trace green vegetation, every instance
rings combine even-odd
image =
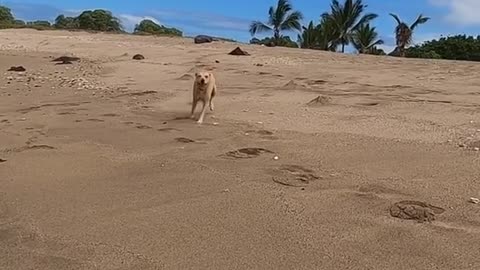
[[[5,25],[9,25],[14,24],[15,20],[13,15],[12,15],[11,11],[8,7],[2,6],[0,6],[0,24]]]
[[[301,21],[303,17],[302,13],[298,11],[294,11],[292,6],[289,0],[278,0],[277,6],[275,8],[274,6],[270,7],[269,12],[268,22],[264,23],[259,21],[253,21],[250,26],[250,32],[253,37],[258,33],[267,32],[273,32],[273,37],[268,42],[272,41],[274,45],[279,46],[291,44],[287,41],[291,39],[281,35],[281,32],[286,31],[290,31],[294,30],[301,31],[302,29],[301,25]]]
[[[364,14],[364,12],[367,6],[362,3],[362,0],[345,0],[344,4],[340,4],[337,0],[333,0],[331,6],[331,10],[329,14],[325,14],[326,19],[333,21],[333,28],[336,34],[335,38],[337,43],[341,44],[341,52],[345,52],[344,51],[345,46],[351,43],[355,32],[361,27],[374,19],[378,17],[378,15],[372,13]]]
[[[377,50],[376,46],[385,43],[380,39],[378,38],[378,34],[375,27],[372,27],[368,24],[363,24],[358,27],[352,34],[352,42],[355,48],[359,53],[366,54],[376,54],[375,51]]]
[[[141,35],[158,35],[179,36],[183,36],[183,32],[175,28],[169,28],[162,25],[159,25],[151,20],[146,19],[142,21],[135,27],[134,34]]]
[[[288,36],[281,36],[277,38],[269,37],[267,37],[261,40],[254,38],[250,41],[250,44],[264,45],[270,47],[279,46],[283,47],[298,48],[298,44],[296,42],[292,41],[290,37]]]
[[[77,18],[73,17],[65,17],[64,15],[60,15],[55,19],[54,28],[57,29],[79,29],[79,23]]]
[[[78,22],[78,28],[84,30],[89,30],[105,32],[123,32],[123,28],[121,24],[119,19],[113,16],[111,12],[106,10],[99,9],[94,11],[88,10],[83,12],[76,18],[75,18]]]
[[[437,40],[427,41],[422,44],[411,47],[406,50],[406,56],[413,58],[423,58],[440,59],[457,60],[480,61],[480,36],[475,37],[463,35],[455,35],[457,36],[443,37]]]

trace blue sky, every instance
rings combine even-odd
[[[206,34],[232,38],[241,41],[248,41],[251,37],[248,32],[248,25],[253,20],[265,20],[269,6],[276,4],[277,0],[246,0],[237,2],[222,0],[169,0],[153,1],[143,0],[129,1],[107,0],[99,1],[87,0],[69,1],[35,0],[0,0],[0,4],[10,7],[16,17],[26,20],[46,19],[53,20],[58,14],[77,15],[80,10],[102,8],[110,10],[121,19],[126,29],[130,30],[143,18],[153,19],[167,26],[174,26],[183,30],[186,35]],[[478,35],[480,31],[476,32],[480,25],[480,0],[363,0],[368,6],[368,12],[377,13],[380,17],[373,22],[385,43],[385,49],[390,50],[394,45],[393,31],[395,23],[388,13],[392,12],[397,14],[405,21],[412,22],[418,14],[422,13],[432,18],[430,22],[419,27],[415,34],[415,42],[420,42],[444,35],[461,33]],[[294,8],[303,12],[305,17],[305,24],[311,20],[318,21],[320,14],[329,10],[330,0],[291,0]]]

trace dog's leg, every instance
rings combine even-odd
[[[189,117],[192,119],[196,118],[195,117],[194,115],[195,111],[198,101],[195,97],[192,102],[191,116]]]
[[[202,124],[204,119],[207,107],[207,103],[211,102],[210,101],[210,99],[208,99],[203,101],[203,105],[201,113],[198,121],[197,122],[198,124]]]
[[[214,111],[213,97],[214,99],[216,92],[216,88],[215,86],[212,90],[211,99],[210,97],[209,106],[211,111]]]
[[[196,117],[194,115],[196,107],[198,102],[197,91],[196,87],[194,85],[193,96],[192,105],[191,114],[190,118],[193,119]]]

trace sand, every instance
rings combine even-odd
[[[480,63],[346,55],[317,51],[262,47],[220,42],[196,45],[189,39],[24,30],[2,30],[0,38],[0,269],[397,269],[480,269],[480,206],[469,202],[469,198],[480,196],[480,143]],[[216,74],[219,90],[214,113],[208,113],[202,126],[189,119],[192,75],[198,69],[212,70]],[[63,55],[80,57],[81,61],[57,66],[50,60]],[[238,45],[252,56],[228,56]],[[22,65],[27,72],[6,72],[10,67]],[[134,54],[143,54],[144,60],[131,60]]]

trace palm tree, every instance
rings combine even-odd
[[[259,21],[253,21],[250,26],[250,32],[252,36],[258,33],[262,32],[273,31],[274,40],[277,42],[281,37],[281,31],[289,31],[293,30],[302,31],[301,22],[303,18],[302,12],[297,11],[293,11],[293,8],[289,1],[290,0],[278,0],[278,3],[276,7],[272,6],[269,10],[269,16],[267,24]]]
[[[358,27],[353,34],[352,39],[352,43],[359,53],[365,54],[368,53],[372,53],[374,48],[378,45],[380,45],[384,43],[382,39],[378,39],[378,34],[375,27],[370,27],[369,24],[365,24]]]
[[[363,15],[364,12],[367,6],[362,3],[362,0],[345,0],[343,5],[338,2],[338,0],[332,0],[330,16],[336,27],[338,32],[338,43],[342,45],[342,52],[346,51],[345,50],[345,46],[349,44],[351,41],[353,33],[356,30],[361,26],[368,23],[379,16],[376,14],[370,13]]]
[[[329,13],[325,13],[321,15],[321,20],[318,26],[318,33],[319,35],[318,40],[319,44],[319,48],[323,50],[336,52],[337,48],[340,43],[339,32],[335,22],[332,18]]]
[[[404,22],[400,20],[400,19],[397,15],[390,13],[391,16],[396,20],[397,24],[395,29],[396,43],[397,48],[395,49],[398,50],[401,57],[405,57],[405,48],[411,44],[413,36],[413,32],[418,25],[426,23],[431,18],[427,17],[424,17],[421,13],[418,17],[414,23],[410,26]]]
[[[303,31],[302,33],[298,35],[298,44],[299,42],[301,48],[306,48],[311,49],[315,48],[318,44],[318,39],[319,35],[318,30],[318,26],[313,25],[315,24],[311,20],[307,27],[304,26],[302,27]]]

